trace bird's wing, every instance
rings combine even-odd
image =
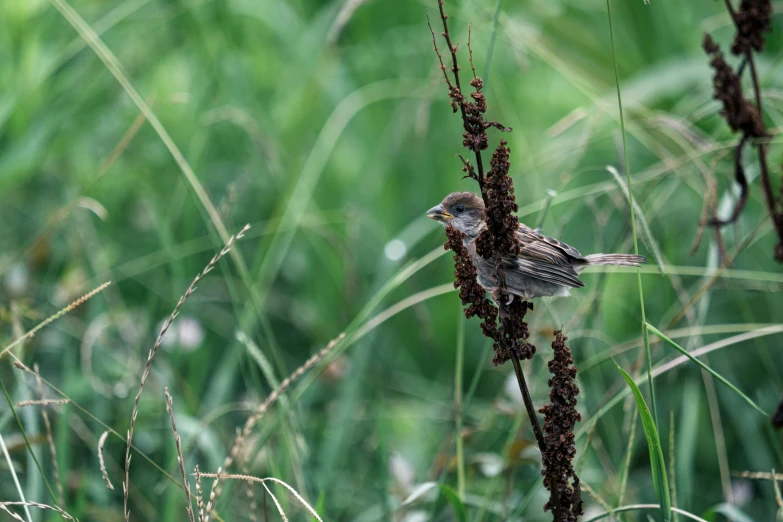
[[[517,238],[520,244],[520,256],[525,256],[552,264],[561,265],[570,265],[576,260],[582,260],[583,258],[579,251],[569,245],[558,240],[541,234],[536,230],[531,229],[525,225],[520,223],[516,233]]]
[[[586,285],[579,279],[577,271],[573,268],[573,263],[583,259],[580,253],[572,247],[555,239],[543,235],[521,223],[516,233],[520,243],[520,248],[518,256],[511,258],[504,258],[504,264],[507,270],[514,272],[521,276],[561,285],[578,288]]]
[[[507,258],[503,259],[506,270],[509,275],[517,275],[526,278],[531,278],[559,285],[577,288],[585,287],[585,283],[579,279],[578,274],[571,265],[558,265],[552,264],[539,260],[526,257],[520,255],[519,257]]]

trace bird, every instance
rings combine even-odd
[[[644,256],[629,254],[595,254],[584,256],[573,247],[559,240],[544,235],[520,222],[515,233],[519,243],[518,255],[503,257],[501,261],[505,271],[506,289],[510,295],[508,305],[516,295],[526,300],[541,297],[568,297],[571,288],[584,288],[585,284],[579,277],[580,273],[589,266],[601,265],[638,266],[648,261]],[[426,215],[446,227],[450,226],[463,234],[463,242],[477,271],[477,281],[482,288],[491,292],[494,299],[498,302],[499,288],[497,280],[497,261],[495,256],[487,260],[476,252],[476,240],[487,227],[484,201],[473,192],[454,192],[445,197],[441,203],[428,211]]]

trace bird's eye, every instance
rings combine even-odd
[[[459,214],[465,211],[465,207],[463,205],[459,205],[455,207],[455,212]]]

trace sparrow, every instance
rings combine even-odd
[[[520,246],[518,255],[500,259],[506,275],[506,287],[511,296],[518,296],[524,299],[552,296],[569,296],[569,289],[585,287],[585,283],[579,279],[579,275],[587,266],[602,265],[638,266],[648,260],[643,256],[628,254],[595,254],[584,256],[574,248],[556,239],[546,236],[520,222],[516,234]],[[476,253],[476,240],[487,227],[483,200],[472,192],[454,192],[445,197],[441,203],[428,211],[427,216],[439,222],[445,227],[450,226],[464,234],[463,242],[477,271],[477,281],[481,287],[491,292],[496,301],[498,289],[496,256],[486,259]]]

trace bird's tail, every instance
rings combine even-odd
[[[593,254],[585,257],[585,259],[589,265],[604,265],[639,266],[648,262],[646,258],[642,256],[630,254]]]

